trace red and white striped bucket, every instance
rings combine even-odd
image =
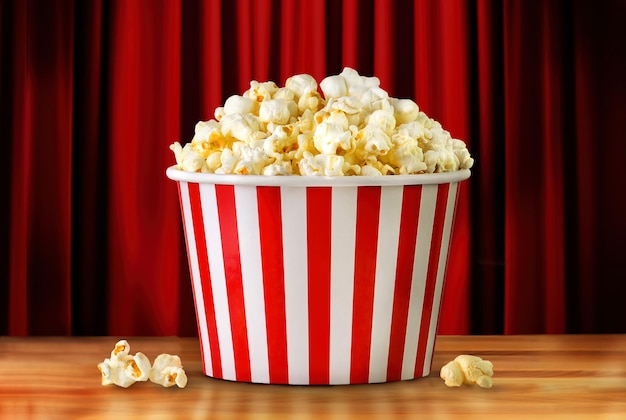
[[[440,174],[373,177],[325,177],[225,175],[190,173],[168,167],[167,176],[178,183],[205,375],[234,381],[279,384],[348,384],[385,382],[411,379],[429,375],[459,182],[471,176],[469,170]]]

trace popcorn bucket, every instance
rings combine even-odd
[[[471,176],[469,170],[437,174],[371,177],[332,177],[221,175],[186,172],[169,167],[166,176],[178,182],[181,209],[194,296],[204,372],[207,376],[241,382],[311,385],[374,383],[413,379],[428,375],[430,371],[459,182]]]

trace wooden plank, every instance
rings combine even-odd
[[[453,417],[462,419],[481,418],[488,414],[509,419],[525,418],[529,415],[546,414],[553,418],[626,418],[626,335],[522,335],[518,336],[440,336],[437,340],[432,372],[429,377],[409,381],[370,385],[326,386],[287,386],[238,383],[209,378],[203,375],[198,340],[194,338],[156,337],[130,337],[131,353],[144,352],[152,361],[160,353],[179,354],[189,379],[186,389],[164,388],[152,383],[138,383],[126,389],[101,385],[97,363],[108,357],[118,337],[0,337],[0,418],[224,418],[284,419],[299,418],[410,418],[424,413],[429,418]],[[490,389],[468,386],[448,389],[438,375],[441,366],[461,353],[476,354],[494,363],[494,387]]]

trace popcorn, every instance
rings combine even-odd
[[[465,384],[476,384],[483,388],[490,388],[494,385],[491,378],[493,375],[493,365],[490,361],[481,359],[480,357],[469,355],[459,355],[452,361],[441,368],[440,377],[444,380],[446,385],[450,387],[456,387]]]
[[[145,354],[139,352],[134,355],[129,355],[130,347],[126,340],[119,340],[111,353],[111,357],[106,359],[97,365],[102,375],[102,385],[107,385],[114,384],[126,388],[138,381],[145,381],[149,378],[151,367],[150,362]]]
[[[399,173],[403,175],[423,172],[427,170],[427,166],[424,162],[423,152],[416,138],[411,136],[407,128],[401,128],[399,131],[391,136],[392,145],[386,158],[390,165],[397,168]]]
[[[232,114],[238,114],[251,113],[255,114],[258,112],[259,104],[256,100],[245,96],[233,95],[226,100],[223,109],[225,115]]]
[[[287,124],[291,117],[291,112],[289,108],[289,102],[281,98],[276,99],[272,99],[261,102],[259,112],[259,117],[262,122],[267,123],[271,122],[277,124]]]
[[[396,120],[392,111],[380,109],[373,112],[368,116],[367,123],[368,126],[375,126],[379,128],[386,134],[389,136],[392,135],[394,130],[396,126]]]
[[[264,82],[250,81],[250,88],[241,95],[230,96],[221,107],[216,108],[213,120],[197,122],[193,139],[183,146],[177,142],[169,146],[175,156],[177,168],[186,171],[225,174],[332,176],[353,175],[367,176],[398,175],[445,172],[471,168],[474,162],[464,142],[454,138],[436,121],[430,118],[410,99],[393,98],[381,87],[379,78],[362,76],[356,70],[346,67],[341,73],[324,78],[319,85],[311,75],[299,74],[288,78],[281,88],[271,81]]]
[[[155,360],[150,373],[150,381],[161,385],[165,387],[169,387],[176,385],[180,388],[184,388],[187,383],[187,377],[183,367],[179,356],[167,354],[160,354]]]
[[[376,77],[368,77],[359,75],[357,71],[353,69],[347,67],[342,70],[341,76],[345,79],[348,90],[348,95],[353,96],[360,97],[371,88],[377,88],[380,84],[380,80]]]
[[[305,152],[303,158],[299,163],[299,167],[301,175],[314,176],[339,176],[343,175],[344,158],[342,156],[322,154],[314,155],[309,152]]]
[[[182,368],[182,364],[179,356],[166,354],[162,354],[157,357],[153,365],[145,354],[138,352],[134,355],[130,355],[130,346],[126,340],[120,340],[115,345],[110,357],[101,362],[97,366],[102,376],[101,381],[102,385],[116,385],[124,388],[128,388],[136,382],[140,382],[151,381],[167,387],[171,386],[175,384],[182,388],[186,386],[187,380],[186,372]]]
[[[250,88],[245,92],[243,96],[250,98],[260,103],[265,100],[271,99],[272,95],[278,90],[278,86],[273,82],[269,81],[262,83],[255,81],[250,81]]]
[[[400,125],[411,122],[411,121],[415,121],[419,113],[419,108],[417,104],[413,101],[409,99],[396,99],[392,101],[392,105],[394,109],[394,116],[398,125]]]
[[[348,94],[348,89],[346,84],[346,80],[340,75],[336,75],[332,76],[328,76],[320,82],[320,87],[326,99],[333,98],[337,98],[344,97]]]
[[[352,146],[350,130],[346,130],[339,124],[326,121],[318,125],[314,133],[313,140],[315,148],[321,153],[325,155],[336,155],[341,153],[340,150],[349,150]]]
[[[375,125],[369,125],[369,124],[358,132],[355,137],[357,142],[356,145],[358,152],[365,158],[369,156],[377,156],[386,155],[392,146],[391,138],[379,127]]]
[[[296,100],[297,100],[307,92],[312,92],[317,90],[317,83],[313,77],[309,75],[305,74],[294,75],[286,80],[285,87],[293,92]]]
[[[262,123],[258,116],[251,114],[226,114],[220,122],[224,136],[230,136],[242,142],[248,142],[252,140],[262,138],[267,135],[261,131]]]

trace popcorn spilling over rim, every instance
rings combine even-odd
[[[187,377],[183,368],[179,355],[161,354],[157,357],[152,366],[146,354],[138,352],[134,355],[130,354],[130,344],[125,340],[121,340],[116,343],[114,348],[111,352],[111,356],[97,365],[102,375],[101,385],[116,385],[122,387],[127,388],[137,382],[150,381],[161,385],[165,387],[170,387],[176,385],[180,388],[184,388],[187,383]]]
[[[455,139],[436,121],[430,118],[411,100],[390,97],[380,86],[379,78],[362,76],[353,69],[345,67],[340,74],[326,77],[318,85],[324,95],[319,94],[317,81],[308,74],[294,75],[286,80],[285,86],[279,87],[272,81],[262,82],[252,81],[248,90],[241,95],[233,95],[215,110],[215,119],[197,122],[193,139],[183,147],[178,141],[169,147],[174,152],[178,168],[184,171],[225,174],[332,176],[352,175],[373,176],[446,172],[472,168],[474,161],[462,140]]]

